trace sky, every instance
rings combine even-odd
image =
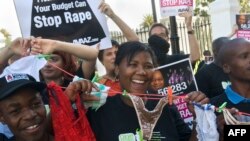
[[[142,23],[143,20],[143,16],[147,14],[152,14],[151,1],[152,0],[105,0],[111,7],[115,13],[125,21],[130,27],[134,29],[139,27],[140,23]],[[13,0],[0,0],[0,29],[3,28],[7,30],[12,36],[12,40],[13,39],[21,36],[21,32],[19,26],[18,20],[16,14],[15,8]],[[113,22],[113,21],[109,19],[108,24],[109,30],[114,31],[120,30],[119,29]],[[155,4],[156,4],[157,17],[159,20],[159,0],[156,0]]]

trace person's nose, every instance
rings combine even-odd
[[[28,108],[28,110],[27,108],[24,112],[23,110],[23,116],[24,114],[23,118],[27,120],[30,120],[35,118],[37,114],[33,109]]]
[[[47,62],[44,67],[44,68],[48,68],[51,67],[50,63]]]
[[[116,55],[115,53],[112,53],[112,58],[115,59]]]
[[[141,75],[145,75],[146,73],[146,71],[144,67],[142,66],[138,66],[137,73]]]

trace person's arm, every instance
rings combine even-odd
[[[55,51],[61,51],[66,52],[82,59],[83,59],[83,62],[81,67],[83,72],[86,79],[90,79],[92,74],[94,73],[96,60],[98,55],[99,50],[98,47],[91,47],[87,45],[77,44],[70,43],[61,41],[46,39],[41,39],[37,38],[32,40],[32,53],[34,54],[38,53],[45,54],[50,54],[54,52]]]
[[[139,39],[137,35],[118,15],[116,15],[109,5],[103,1],[102,1],[100,5],[99,6],[100,11],[107,15],[109,18],[113,20],[123,33],[127,40],[130,41],[139,41]]]
[[[99,51],[98,50],[97,48],[88,46],[88,45],[77,44],[61,41],[48,39],[34,38],[36,39],[32,39],[31,43],[32,47],[32,53],[35,54],[41,53],[42,54],[50,54],[56,51],[61,51],[66,52],[80,58],[88,60],[96,59],[97,56]]]
[[[0,57],[1,55],[0,60],[0,74],[8,64],[8,62],[9,58],[10,58],[14,55],[13,51],[10,51],[12,50],[8,47],[5,47],[1,49],[0,52]]]
[[[233,26],[231,33],[226,37],[231,38],[237,33],[238,29],[238,26],[236,24],[234,25]]]
[[[194,34],[194,32],[192,26],[192,11],[190,11],[182,13],[178,16],[185,17],[185,21],[188,33],[188,37],[190,49],[190,56],[189,56],[192,63],[200,59],[201,55],[200,54],[200,48],[197,40]]]
[[[12,41],[10,45],[5,47],[0,50],[0,71],[1,73],[8,64],[8,60],[14,55],[17,55],[24,56],[28,55],[27,49],[30,47],[30,41],[29,39],[17,38],[16,39]]]

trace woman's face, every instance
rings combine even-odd
[[[47,61],[50,62],[46,64],[41,70],[42,76],[45,80],[48,79],[57,79],[62,77],[63,76],[63,72],[61,71],[49,64],[50,63],[61,68],[63,68],[64,65],[62,57],[56,54],[52,54],[49,60]]]
[[[127,57],[123,58],[117,69],[118,69],[119,79],[121,87],[127,91],[131,93],[145,93],[148,88],[149,85],[153,74],[153,66],[154,68],[153,61],[151,55],[147,52],[143,51],[136,54],[135,54],[133,58],[132,57],[130,62],[129,63]]]
[[[114,63],[115,61],[117,50],[119,48],[112,46],[114,47],[104,50],[103,56],[103,60],[102,62],[104,66],[106,69],[106,71],[111,72],[109,71],[114,71],[115,67]]]
[[[164,87],[164,79],[160,71],[156,70],[158,71],[156,71],[153,73],[153,77],[151,83],[151,88],[156,91]]]

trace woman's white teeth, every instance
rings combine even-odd
[[[145,81],[137,80],[131,80],[136,83],[143,84],[144,82]]]
[[[35,125],[31,126],[27,128],[26,129],[30,130],[35,128],[39,126],[38,125]]]

